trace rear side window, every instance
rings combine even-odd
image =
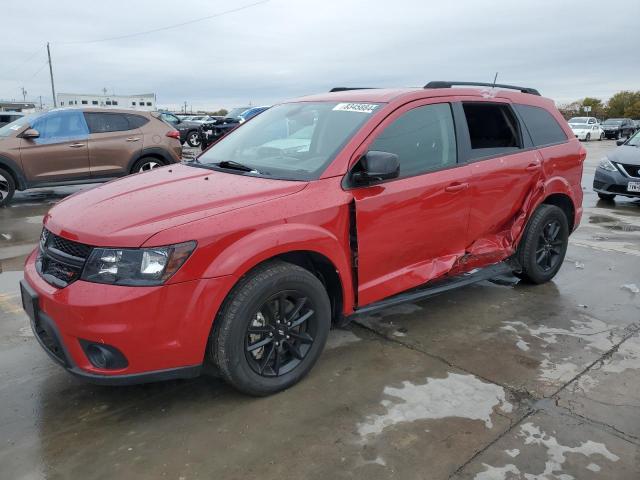
[[[450,104],[435,104],[415,108],[407,112],[386,127],[370,146],[369,150],[389,152],[398,155],[400,163],[400,177],[408,177],[453,166],[457,163],[457,156],[454,125]]]
[[[105,133],[110,132],[125,131],[133,129],[138,127],[131,126],[128,117],[133,115],[120,114],[116,113],[88,112],[84,114],[91,133]]]
[[[471,159],[487,156],[508,153],[522,148],[521,134],[518,122],[510,107],[504,104],[488,103],[481,102],[475,103],[463,103],[463,108],[469,133],[471,146]]]
[[[546,109],[538,107],[518,104],[515,107],[525,124],[535,146],[538,147],[566,142],[567,137],[564,131],[556,120]]]
[[[128,114],[127,113],[126,117],[129,123],[130,128],[132,129],[139,128],[148,123],[149,119],[140,115]]]

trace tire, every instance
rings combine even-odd
[[[598,141],[602,141],[605,137],[604,133],[600,134],[600,135],[598,139]]]
[[[191,147],[199,147],[201,142],[200,136],[197,130],[195,130],[187,133],[186,139],[186,143]]]
[[[538,284],[547,282],[555,276],[562,265],[567,249],[569,232],[567,216],[558,206],[543,204],[531,216],[516,254],[522,270],[519,274],[520,278],[531,283]]]
[[[15,182],[11,173],[1,168],[0,169],[0,207],[7,206],[11,201],[15,192]]]
[[[264,263],[243,277],[228,295],[215,320],[208,347],[209,359],[218,369],[222,378],[238,390],[250,395],[263,396],[275,393],[296,384],[309,372],[319,357],[325,345],[331,322],[331,310],[329,298],[323,284],[310,272],[296,265],[277,260]]]
[[[613,201],[616,195],[614,194],[612,194],[598,193],[598,197],[603,200],[608,201]]]
[[[153,157],[142,157],[136,161],[132,168],[130,173],[140,173],[148,171],[166,165],[166,164],[163,160]]]
[[[588,133],[585,138],[585,142],[589,142],[591,138],[590,133]]]

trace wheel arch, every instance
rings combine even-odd
[[[553,205],[559,207],[564,213],[567,219],[569,226],[569,232],[573,231],[575,223],[575,207],[573,201],[569,195],[565,193],[552,193],[546,197],[541,203],[544,204]]]
[[[16,190],[25,190],[27,187],[27,183],[25,178],[24,178],[15,162],[11,160],[4,157],[0,157],[0,167],[8,172],[12,177],[16,186]]]
[[[155,147],[149,147],[151,148],[146,148],[137,153],[132,156],[128,163],[127,172],[132,173],[133,165],[139,160],[146,157],[155,158],[163,161],[167,165],[175,162],[175,160],[165,151],[161,148]]]

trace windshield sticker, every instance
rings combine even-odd
[[[377,104],[355,103],[339,103],[332,109],[335,111],[358,112],[363,113],[372,113],[378,106]]]

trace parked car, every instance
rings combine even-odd
[[[187,143],[191,147],[197,147],[201,145],[201,140],[199,131],[200,123],[188,120],[183,120],[171,113],[167,112],[160,112],[161,118],[179,132],[180,137],[179,139],[181,144]]]
[[[226,117],[219,118],[211,122],[207,122],[203,123],[200,129],[200,137],[202,141],[201,147],[204,151],[210,145],[246,121],[261,113],[270,107],[265,106],[260,107],[242,107],[231,110]]]
[[[606,138],[611,139],[619,139],[625,137],[625,138],[629,137],[635,133],[635,125],[631,119],[625,118],[612,118],[604,121],[601,128],[604,130]]]
[[[219,116],[203,115],[201,116],[196,116],[191,119],[191,121],[202,124],[205,123],[215,122],[215,121],[223,118],[225,117]]]
[[[15,191],[39,187],[102,182],[117,177],[153,169],[159,166],[180,162],[181,151],[178,132],[159,119],[159,115],[148,112],[110,109],[106,110],[85,108],[81,109],[57,109],[44,113],[28,114],[0,128],[0,206],[6,206],[11,200]]]
[[[601,160],[596,170],[593,183],[593,188],[601,199],[610,201],[614,199],[616,195],[628,197],[640,197],[640,132],[638,132],[627,140],[617,140],[618,147]]]
[[[593,139],[601,140],[605,137],[605,133],[595,118],[577,117],[569,120],[569,125],[576,138],[583,141],[589,141]],[[581,124],[580,120],[585,120]]]
[[[639,131],[640,131],[640,120],[633,120],[636,132]]]
[[[4,111],[0,111],[0,127],[1,127],[10,123],[20,118],[25,115],[21,112],[16,112],[10,111],[6,112]]]
[[[27,259],[20,292],[37,339],[55,360],[75,375],[103,384],[122,384],[197,376],[204,370],[213,370],[238,389],[251,395],[267,395],[292,386],[310,371],[324,347],[331,324],[406,301],[412,301],[511,271],[530,283],[547,283],[562,266],[570,234],[579,224],[582,212],[581,176],[586,153],[554,105],[531,88],[494,85],[490,96],[483,87],[454,88],[455,82],[431,82],[422,89],[341,90],[283,103],[267,110],[217,142],[193,162],[127,178],[71,196],[54,206],[45,217],[40,244]]]

